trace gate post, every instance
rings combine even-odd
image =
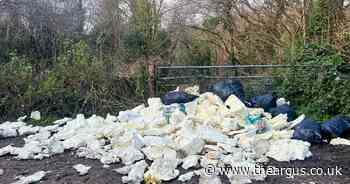
[[[156,64],[153,63],[153,62],[148,64],[148,70],[149,78],[148,83],[149,93],[150,97],[156,97],[156,91],[157,87],[156,86],[157,82],[156,80],[157,76],[156,71],[157,69]]]

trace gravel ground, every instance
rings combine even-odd
[[[84,159],[76,157],[73,152],[65,152],[65,153],[46,159],[39,161],[32,160],[22,161],[17,160],[10,156],[0,157],[0,169],[4,169],[4,174],[0,178],[0,184],[9,184],[15,181],[16,176],[25,175],[29,175],[41,170],[50,171],[50,173],[39,183],[46,184],[120,184],[122,176],[111,170],[113,169],[122,167],[122,165],[114,164],[109,169],[103,168],[102,164],[96,160]],[[254,182],[257,184],[261,184],[265,183],[272,184],[280,184],[284,183],[291,184],[350,184],[350,146],[315,145],[311,149],[313,156],[305,161],[281,162],[272,161],[266,165],[281,168],[323,168],[326,172],[328,168],[333,168],[338,167],[342,168],[341,172],[343,176],[296,176],[293,178],[288,178],[286,175],[282,176],[269,176],[265,182]],[[79,176],[78,173],[72,167],[77,164],[84,164],[92,167],[89,171],[88,175],[84,176]],[[21,146],[23,142],[22,138],[18,138],[4,139],[0,139],[0,147],[3,147],[13,143],[16,146]],[[191,181],[186,183],[194,184],[198,183],[198,177],[194,177]],[[176,180],[165,183],[172,184],[177,184],[182,182]],[[223,177],[222,180],[224,184],[229,183],[227,178]]]

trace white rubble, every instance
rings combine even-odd
[[[183,105],[175,104],[167,106],[162,103],[160,98],[149,98],[146,105],[140,105],[130,110],[119,112],[118,117],[108,114],[105,118],[94,115],[88,119],[80,113],[75,119],[66,118],[53,122],[53,126],[41,127],[36,127],[24,124],[23,120],[15,122],[6,122],[0,125],[0,137],[13,137],[23,135],[28,136],[24,138],[25,144],[21,147],[15,147],[10,145],[0,149],[0,156],[11,154],[18,159],[42,159],[71,150],[76,151],[76,156],[98,160],[104,165],[109,165],[115,163],[122,163],[126,166],[115,170],[115,171],[125,176],[122,179],[124,183],[141,183],[145,180],[168,181],[177,178],[185,183],[195,175],[200,175],[200,183],[222,183],[219,177],[204,177],[202,169],[211,164],[223,163],[244,165],[249,163],[253,165],[261,161],[268,161],[268,156],[279,161],[302,160],[310,156],[309,144],[301,141],[291,140],[293,133],[293,127],[300,123],[306,116],[302,116],[288,123],[286,115],[280,115],[273,118],[270,114],[259,108],[247,108],[236,96],[232,95],[224,102],[217,96],[211,93],[204,93],[192,102]],[[247,115],[263,115],[262,121],[266,126],[263,131],[247,123]],[[263,180],[264,176],[240,177],[228,177],[234,183],[243,183],[248,181]],[[200,169],[180,176],[179,166],[186,170],[195,169]],[[84,173],[88,171],[89,167],[81,165],[77,167]],[[144,159],[152,161],[150,168]]]
[[[194,167],[198,164],[200,157],[199,155],[191,155],[183,159],[182,168],[186,170],[190,168]]]
[[[185,174],[179,176],[178,180],[182,182],[185,182],[191,180],[192,178],[195,174],[194,172],[189,172]]]
[[[37,133],[41,130],[41,127],[34,126],[30,125],[28,125],[21,120],[24,118],[19,118],[19,121],[15,122],[5,122],[1,124],[0,125],[0,137],[8,138],[11,137],[21,136],[25,135],[25,136]]]
[[[41,113],[39,111],[35,111],[31,113],[30,118],[34,120],[38,120],[37,121],[41,120]]]
[[[270,148],[268,154],[267,152],[267,156],[281,162],[286,161],[300,160],[304,160],[304,159],[312,156],[312,153],[309,151],[310,143],[301,141],[299,140],[283,139],[281,140],[273,141]]]
[[[200,89],[201,88],[197,85],[190,87],[184,89],[184,93],[185,91],[186,93],[198,96],[200,95],[200,91],[199,93]]]
[[[149,169],[145,174],[145,177],[152,176],[156,178],[161,181],[169,181],[177,177],[180,173],[180,171],[176,169],[178,165],[178,160],[164,159],[159,159],[154,161]]]
[[[346,145],[350,146],[350,140],[341,138],[335,138],[337,139],[332,139],[330,143],[332,145]]]
[[[11,184],[30,184],[35,183],[40,181],[46,176],[47,172],[43,171],[40,171],[35,173],[32,175],[28,176],[24,177],[26,176],[19,177],[19,180]]]
[[[199,184],[222,184],[222,183],[221,179],[217,176],[216,175],[208,176],[204,174],[202,174],[199,179]]]
[[[87,174],[88,172],[91,168],[90,166],[86,166],[82,164],[76,164],[78,165],[74,165],[73,167],[79,174],[80,175],[82,176]]]
[[[19,122],[23,122],[27,117],[27,115],[20,117],[16,120]]]
[[[140,161],[131,166],[130,167],[128,172],[123,174],[129,174],[126,176],[122,177],[122,181],[123,183],[140,184],[144,179],[144,173],[148,165],[143,159],[142,161]]]
[[[8,146],[1,148],[0,149],[0,156],[5,156],[5,155],[13,153],[15,149],[12,145],[8,145]]]
[[[0,169],[0,176],[4,174],[6,172],[2,169]]]
[[[278,98],[276,102],[277,106],[287,105],[291,105],[289,104],[291,103],[284,98],[279,98],[279,100]]]

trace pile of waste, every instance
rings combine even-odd
[[[156,98],[149,98],[147,105],[142,104],[128,111],[119,112],[118,116],[109,115],[105,118],[97,116],[87,118],[80,114],[74,119],[67,118],[54,122],[52,126],[42,127],[36,127],[25,124],[22,117],[16,122],[6,122],[0,125],[0,137],[10,137],[30,135],[24,138],[25,144],[22,148],[9,145],[0,149],[0,156],[11,154],[18,159],[43,159],[63,152],[67,150],[75,150],[77,156],[86,158],[100,160],[101,164],[108,165],[121,162],[126,166],[115,170],[119,173],[125,175],[122,179],[124,183],[157,183],[177,179],[183,182],[190,180],[194,176],[200,176],[199,183],[221,183],[218,176],[205,176],[204,168],[211,164],[252,167],[259,163],[268,162],[270,158],[280,161],[302,160],[313,155],[309,152],[310,143],[302,140],[291,139],[295,136],[294,128],[308,120],[303,115],[295,119],[293,113],[289,113],[288,102],[284,99],[274,99],[276,104],[270,105],[263,100],[256,99],[254,104],[245,104],[243,95],[223,93],[224,99],[210,91],[199,96],[173,92],[164,99]],[[250,183],[255,180],[265,180],[266,174],[256,175],[252,174],[243,176],[233,175],[227,176],[232,183]],[[90,168],[79,164],[75,168],[83,176]],[[281,111],[286,112],[271,114],[266,110]],[[179,169],[181,167],[188,172],[181,175]],[[180,96],[181,103],[177,103],[176,95]],[[241,87],[233,89],[242,93]],[[171,103],[163,102],[167,99],[171,99]],[[186,97],[192,98],[187,102]],[[219,89],[213,87],[213,91]],[[259,104],[262,100],[263,104]]]

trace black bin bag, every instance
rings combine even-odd
[[[326,122],[324,122],[321,126],[322,134],[324,138],[328,140],[339,137],[343,137],[346,136],[345,134],[349,133],[350,129],[350,118],[348,117],[342,116],[338,116]]]
[[[293,139],[301,140],[304,141],[315,144],[319,144],[322,143],[322,139],[321,124],[314,121],[310,119],[306,118],[296,127],[293,135]]]
[[[288,120],[289,122],[294,120],[295,119],[297,115],[294,109],[294,108],[287,104],[285,104],[280,106],[279,106],[275,108],[270,109],[270,111],[269,111],[273,117],[278,116],[280,114],[287,114],[288,118]]]
[[[258,108],[262,108],[267,112],[271,109],[276,107],[277,106],[276,103],[277,98],[274,95],[270,94],[265,94],[267,95],[257,96],[252,98],[250,102],[252,108],[253,107]]]
[[[216,83],[210,86],[209,85],[208,91],[213,93],[220,97],[223,101],[226,101],[231,95],[235,95],[236,96],[242,101],[244,101],[245,97],[245,94],[243,85],[238,81],[229,80],[225,80]]]
[[[168,105],[174,104],[178,104],[189,103],[199,97],[194,95],[193,95],[180,91],[171,91],[173,92],[168,92],[162,99],[163,104]]]

